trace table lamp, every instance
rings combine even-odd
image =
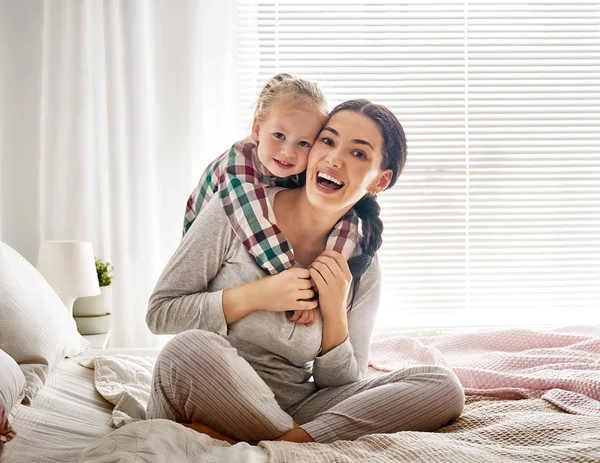
[[[73,313],[73,303],[79,297],[99,295],[100,291],[92,246],[91,242],[71,241],[42,241],[38,256],[37,269],[45,278],[63,302],[71,314]]]

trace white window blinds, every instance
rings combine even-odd
[[[379,327],[476,326],[600,322],[600,2],[535,1],[481,2],[300,1],[247,1],[238,1],[238,77],[240,109],[246,132],[250,126],[254,102],[262,84],[273,74],[284,71],[320,82],[331,106],[350,98],[366,98],[389,107],[403,124],[409,142],[406,169],[395,187],[379,196],[385,228],[384,244],[379,253],[383,274],[383,296],[377,323]]]

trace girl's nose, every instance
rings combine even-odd
[[[295,153],[294,150],[295,149],[293,145],[291,146],[287,144],[283,144],[285,145],[282,145],[280,152],[284,157],[288,158],[293,157]]]

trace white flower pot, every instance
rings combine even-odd
[[[105,314],[98,316],[83,316],[85,317],[74,316],[77,325],[78,331],[81,335],[86,335],[106,333],[110,331],[112,319],[112,314]]]
[[[112,286],[108,286],[100,287],[101,294],[97,296],[85,297],[78,298],[73,305],[73,316],[78,317],[85,317],[105,315],[112,313]]]

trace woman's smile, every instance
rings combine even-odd
[[[317,174],[315,179],[316,183],[316,187],[321,191],[328,194],[334,193],[340,191],[346,185],[340,177],[340,175],[329,169],[325,168],[321,168],[317,170]]]

